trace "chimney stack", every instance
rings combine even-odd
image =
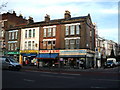
[[[67,19],[71,18],[70,12],[67,10],[66,9],[64,16],[65,19]]]
[[[33,18],[29,16],[28,23],[29,24],[35,23],[34,22]]]
[[[16,12],[14,11],[13,10],[13,15],[16,16]]]
[[[50,15],[46,14],[45,18],[45,22],[49,22],[50,20]]]

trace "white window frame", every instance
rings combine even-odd
[[[69,26],[66,26],[65,33],[65,35],[69,35]]]
[[[75,41],[74,39],[71,39],[70,41],[70,45],[70,49],[74,49],[75,48]],[[74,47],[71,47],[72,44]],[[74,42],[71,42],[72,41],[74,41]]]
[[[48,28],[48,33],[47,37],[51,37],[51,33],[52,29],[50,28]]]
[[[80,33],[80,25],[76,25],[76,34],[79,35]]]
[[[48,29],[44,28],[44,37],[46,37],[46,34],[47,30]]]
[[[56,36],[56,28],[53,28],[53,36]]]
[[[14,34],[16,33],[12,32],[12,39],[14,39]]]
[[[70,28],[70,35],[75,35],[75,25],[71,25]]]
[[[9,32],[9,40],[11,40],[11,36],[12,32]]]

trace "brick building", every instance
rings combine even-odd
[[[6,45],[5,38],[9,38],[6,36],[5,35],[5,30],[6,30],[15,26],[15,25],[26,24],[27,22],[27,20],[23,18],[23,16],[22,15],[18,16],[16,14],[14,10],[13,13],[9,13],[9,12],[1,14],[0,17],[2,17],[0,21],[0,26],[1,24],[0,28],[1,26],[0,31],[0,55],[2,55],[4,50],[6,51]]]
[[[21,41],[20,48],[20,61],[21,63],[26,60],[25,59],[29,57],[30,61],[31,62],[33,58],[33,53],[35,53],[34,56],[34,58],[36,58],[40,61],[40,65],[43,66],[47,64],[52,65],[50,66],[54,65],[59,62],[62,65],[60,66],[64,65],[68,66],[73,65],[71,66],[76,66],[78,61],[82,60],[85,61],[86,68],[92,67],[94,64],[94,59],[95,41],[95,27],[92,23],[91,18],[89,13],[87,16],[73,17],[71,17],[71,15],[69,11],[65,11],[64,16],[64,18],[60,19],[51,20],[49,15],[47,15],[45,16],[45,20],[40,22],[32,22],[29,24],[15,27],[15,28],[13,29],[18,28],[21,30],[21,36],[20,43]],[[34,32],[35,36],[34,38],[31,38],[31,33],[33,36],[33,29],[37,30]],[[36,50],[33,49],[33,47],[36,47]],[[35,34],[39,33],[39,37],[38,37],[38,35]],[[34,41],[34,43],[32,42],[29,41]],[[25,37],[28,36],[28,38]],[[34,28],[39,28],[37,29]]]

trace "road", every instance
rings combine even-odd
[[[74,73],[69,73],[49,72],[32,71],[12,71],[4,70],[2,73],[2,88],[119,88],[120,86],[120,78],[118,73],[104,72],[97,72],[91,73],[93,72],[86,72]]]

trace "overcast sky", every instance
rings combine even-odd
[[[114,40],[112,41],[118,42],[118,1],[120,0],[0,0],[0,4],[4,2],[8,2],[7,7],[2,9],[2,12],[12,11],[12,10],[16,11],[17,15],[21,14],[20,13],[24,16],[22,17],[26,17],[27,20],[29,16],[32,16],[35,22],[43,21],[46,14],[49,14],[51,19],[60,19],[64,17],[64,14],[65,10],[69,10],[71,12],[71,16],[74,17],[80,16],[84,16],[88,15],[89,12],[91,16],[91,18],[93,23],[96,23],[99,36],[109,40]]]

